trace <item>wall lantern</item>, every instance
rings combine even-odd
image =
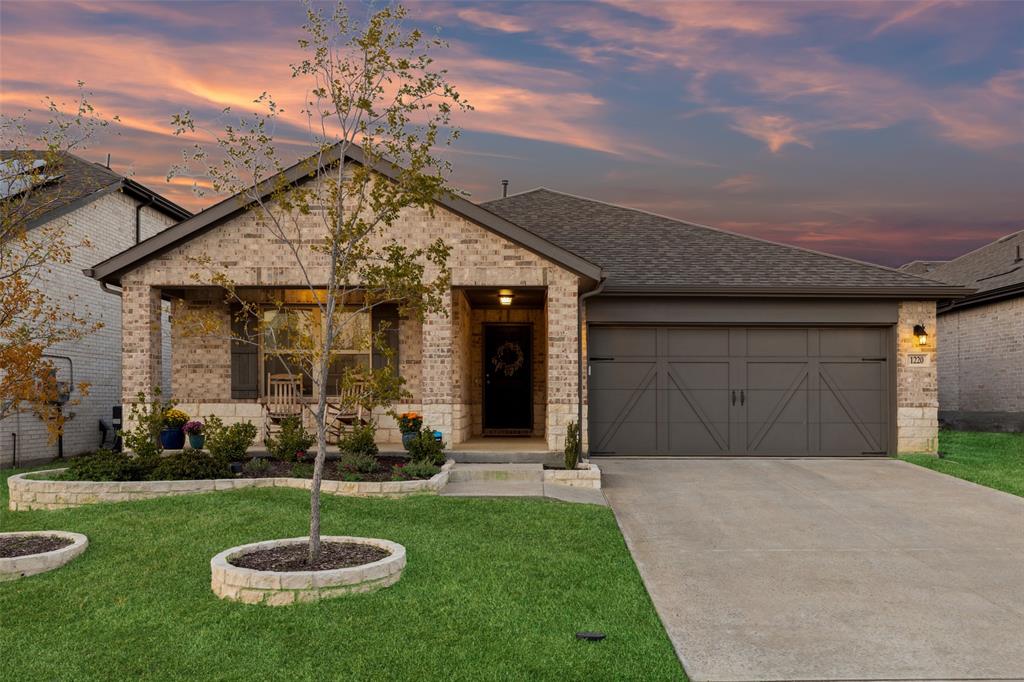
[[[917,338],[918,345],[923,346],[927,345],[928,341],[928,336],[925,328],[922,324],[918,324],[914,326],[913,331],[914,336]]]
[[[499,294],[498,299],[500,304],[504,306],[508,306],[512,305],[514,297],[512,290],[503,289],[499,290]]]

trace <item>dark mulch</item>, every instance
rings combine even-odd
[[[319,560],[314,564],[308,564],[308,545],[304,543],[283,546],[257,551],[229,559],[229,563],[238,567],[257,570],[281,572],[327,570],[363,565],[383,559],[390,555],[390,551],[369,545],[354,543],[331,543],[322,543]]]
[[[329,460],[324,463],[324,480],[353,480],[377,482],[394,480],[393,466],[407,464],[409,459],[399,456],[377,456],[378,470],[372,473],[359,473],[342,468],[340,460]],[[265,460],[269,463],[267,468],[260,472],[248,471],[244,467],[240,477],[247,478],[284,477],[293,476],[294,462],[286,462],[271,460]],[[312,456],[308,460],[304,460],[303,467],[313,464]]]
[[[73,544],[72,540],[64,537],[46,536],[7,536],[0,538],[0,558],[10,558],[42,553],[52,551]]]

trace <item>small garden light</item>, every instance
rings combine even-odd
[[[921,324],[916,324],[913,329],[913,334],[916,336],[918,344],[921,346],[925,346],[928,342],[928,336],[925,327]]]

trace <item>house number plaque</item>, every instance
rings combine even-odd
[[[915,367],[925,367],[929,366],[931,357],[930,354],[924,353],[907,353],[908,366]]]

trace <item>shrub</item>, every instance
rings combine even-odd
[[[340,464],[340,468],[346,471],[362,473],[372,473],[378,470],[380,466],[377,460],[374,456],[360,453],[347,453],[342,455]]]
[[[159,435],[164,423],[164,416],[174,405],[173,401],[162,401],[160,397],[161,391],[157,386],[153,391],[153,397],[149,400],[143,392],[137,393],[137,400],[131,407],[129,421],[134,424],[133,428],[129,431],[122,430],[117,433],[122,437],[125,448],[139,456],[144,458],[156,456],[162,451],[159,441]]]
[[[206,448],[212,456],[220,457],[228,462],[245,460],[247,456],[247,451],[257,437],[257,427],[249,422],[242,422],[233,424],[229,427],[225,427],[219,417],[211,416],[206,418],[205,428],[206,432]]]
[[[204,425],[202,421],[196,420],[187,421],[182,428],[183,432],[187,435],[202,435],[204,431]]]
[[[426,460],[410,461],[403,465],[395,465],[392,470],[392,475],[394,480],[406,480],[427,479],[439,473],[440,467]]]
[[[566,427],[566,436],[564,452],[564,460],[565,468],[570,470],[575,469],[579,459],[580,451],[580,435],[579,424],[575,421],[570,421]]]
[[[340,439],[338,443],[339,449],[344,453],[374,456],[378,455],[379,449],[375,442],[375,435],[376,429],[373,424],[368,424],[364,426],[357,426],[350,432]]]
[[[264,442],[272,458],[281,461],[295,461],[300,458],[297,454],[306,452],[316,440],[303,429],[300,417],[291,416],[281,420],[280,429],[277,437],[268,437]]]
[[[255,458],[245,463],[243,468],[245,472],[253,474],[263,474],[267,472],[269,468],[269,460],[262,458]]]
[[[427,461],[437,465],[443,464],[445,460],[444,447],[443,443],[435,440],[433,433],[433,429],[426,427],[417,433],[416,437],[411,440],[408,447],[408,452],[411,460],[416,461]]]
[[[297,463],[292,466],[291,476],[298,478],[312,478],[314,473],[314,467],[312,464],[304,463]]]
[[[183,426],[188,422],[189,416],[184,412],[175,408],[172,408],[164,412],[163,417],[163,426],[167,428],[179,428]]]
[[[134,481],[145,480],[151,473],[159,461],[157,457],[132,455],[102,449],[93,453],[74,458],[69,461],[68,471],[64,473],[61,477],[70,480],[105,481]]]
[[[228,462],[223,457],[212,455],[200,450],[183,450],[159,459],[157,464],[149,476],[149,480],[181,480],[227,478],[232,476]]]

